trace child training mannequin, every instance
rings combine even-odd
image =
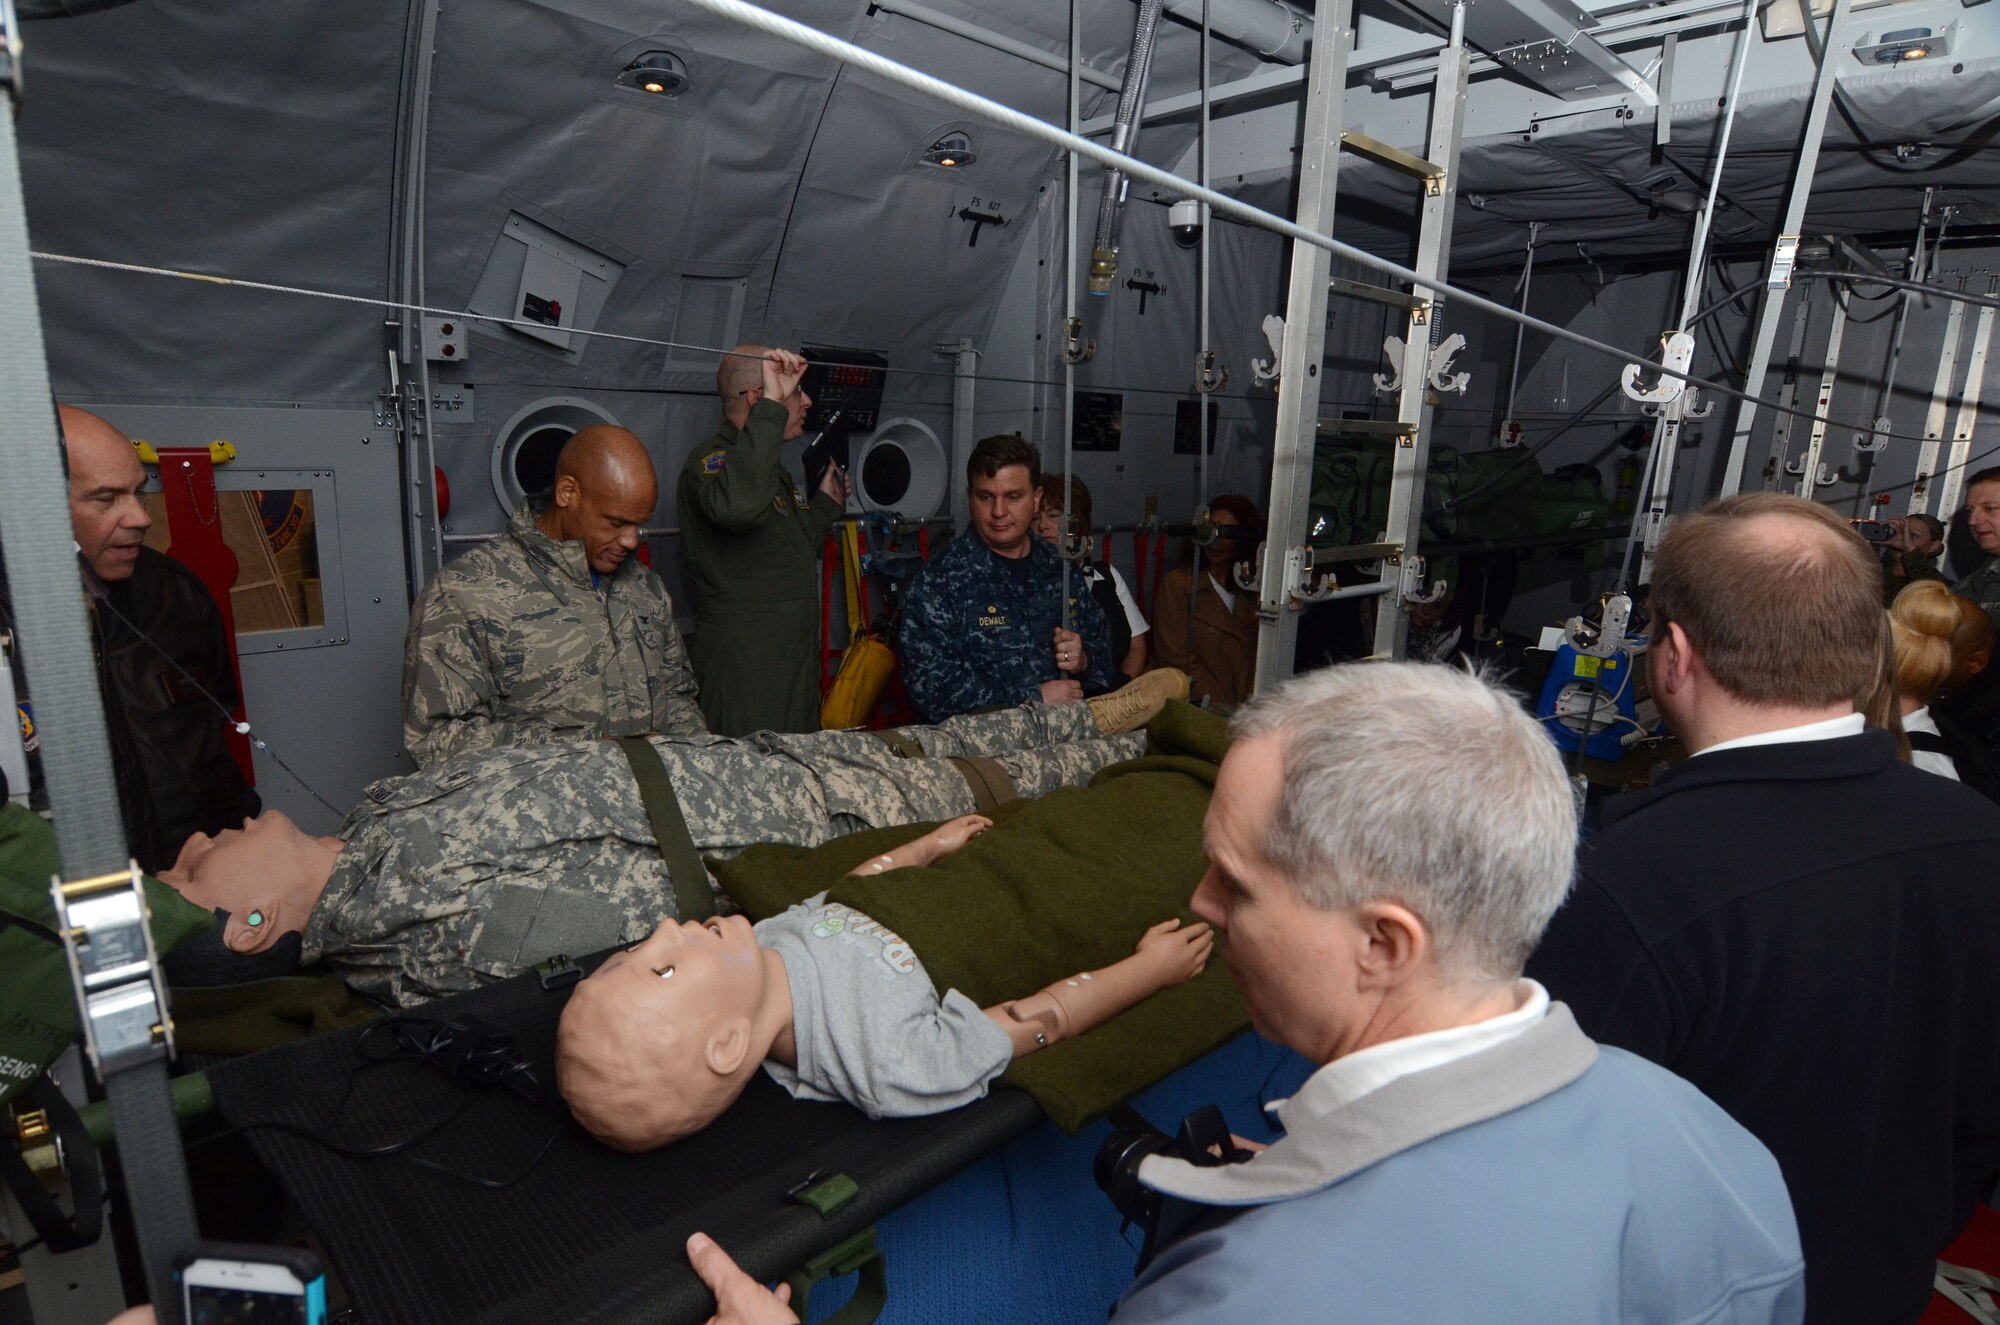
[[[609,959],[574,991],[559,1024],[556,1059],[559,1088],[579,1121],[604,1143],[628,1152],[648,1151],[699,1131],[728,1109],[760,1066],[797,1098],[847,1101],[875,1118],[940,1113],[979,1098],[1013,1059],[1093,1028],[1159,990],[1188,982],[1203,970],[1214,943],[1208,925],[1169,919],[1146,929],[1129,958],[983,1010],[955,989],[940,997],[911,948],[885,926],[821,895],[754,926],[740,915],[659,927],[649,938]],[[969,814],[856,868],[857,876],[930,864],[987,830],[990,820]]]

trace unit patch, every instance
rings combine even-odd
[[[721,473],[725,467],[725,455],[723,451],[716,450],[704,457],[701,463],[701,469],[704,475],[712,476]]]

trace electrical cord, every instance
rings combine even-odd
[[[312,1142],[341,1157],[359,1160],[393,1158],[492,1190],[504,1189],[527,1179],[551,1147],[564,1126],[559,1117],[533,1156],[514,1174],[498,1178],[472,1173],[410,1152],[463,1117],[478,1097],[500,1089],[534,1109],[548,1104],[548,1090],[530,1063],[518,1053],[514,1036],[490,1031],[476,1023],[393,1015],[370,1023],[361,1032],[356,1049],[366,1061],[352,1070],[325,1127],[311,1128],[277,1120],[253,1121],[232,1126],[189,1142],[189,1149],[251,1131],[273,1131]],[[458,1105],[442,1119],[403,1139],[371,1147],[352,1146],[327,1134],[344,1112],[363,1073],[401,1061],[434,1065],[464,1093]]]
[[[171,666],[180,677],[215,708],[230,727],[248,739],[253,748],[267,756],[303,790],[340,820],[345,813],[330,802],[299,774],[260,736],[253,731],[247,721],[239,723],[232,709],[225,705],[193,676],[172,654],[143,631],[112,602],[107,588],[79,555],[79,565],[84,569],[93,601],[106,609],[121,623]]]

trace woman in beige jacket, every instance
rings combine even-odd
[[[1253,539],[1220,537],[1205,547],[1184,546],[1181,563],[1166,576],[1153,604],[1151,666],[1183,669],[1190,677],[1190,701],[1215,707],[1241,704],[1253,690],[1257,641],[1257,590],[1239,588],[1234,579],[1235,564],[1250,560],[1256,546]],[[1228,493],[1210,501],[1210,518],[1217,526],[1259,527],[1263,518],[1248,497]],[[1202,571],[1198,592],[1190,593],[1197,567]]]

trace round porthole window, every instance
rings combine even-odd
[[[513,415],[496,434],[492,457],[492,484],[504,512],[511,513],[526,496],[547,490],[553,485],[557,456],[572,435],[584,427],[600,424],[618,425],[618,420],[593,402],[577,397],[551,397],[532,402]]]
[[[856,495],[864,510],[893,510],[912,520],[937,514],[948,493],[949,463],[945,448],[931,428],[915,419],[899,418],[884,422],[862,447],[854,468]]]

